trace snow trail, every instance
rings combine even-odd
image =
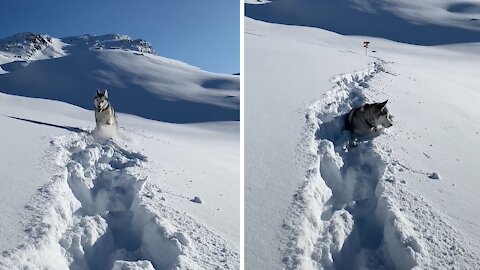
[[[16,248],[4,253],[0,265],[0,269],[104,269],[134,267],[141,269],[239,269],[239,252],[227,241],[190,217],[166,205],[161,195],[162,190],[141,177],[138,169],[146,166],[147,158],[142,154],[128,150],[113,140],[98,142],[90,135],[82,133],[69,135],[54,139],[50,142],[58,154],[56,164],[60,171],[49,184],[39,189],[39,193],[26,207],[35,217],[25,224],[26,240]]]
[[[374,91],[370,85],[374,79],[385,74],[392,74],[385,70],[387,63],[378,58],[363,71],[336,76],[333,80],[336,86],[308,108],[304,138],[308,142],[302,142],[299,147],[306,147],[311,161],[311,165],[305,176],[306,180],[296,193],[291,207],[283,225],[285,232],[284,247],[282,251],[283,261],[286,269],[411,269],[416,267],[441,268],[447,265],[452,269],[457,265],[479,265],[474,256],[463,244],[462,235],[444,221],[445,219],[426,202],[404,187],[398,188],[395,174],[402,166],[395,158],[392,151],[386,143],[381,142],[379,135],[388,136],[388,132],[379,131],[367,138],[362,138],[356,147],[350,147],[351,133],[343,130],[346,112],[367,102]],[[423,216],[429,216],[430,222],[423,222]]]
[[[288,269],[350,269],[354,264],[355,268],[368,267],[393,266],[389,254],[383,251],[383,222],[376,212],[379,194],[375,192],[379,182],[382,178],[387,164],[369,138],[355,147],[349,147],[350,133],[343,130],[344,116],[352,108],[362,105],[368,99],[363,92],[370,87],[369,82],[375,75],[384,71],[384,62],[379,60],[373,63],[364,71],[337,76],[333,80],[335,87],[320,100],[310,106],[307,116],[307,132],[310,136],[308,146],[312,161],[311,169],[307,172],[305,184],[296,193],[294,201],[284,226],[287,231],[286,247],[283,252],[284,262]],[[419,243],[412,243],[404,248],[414,247],[403,262],[405,268],[412,268],[415,264],[414,256],[422,251],[418,249]]]

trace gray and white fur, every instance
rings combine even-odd
[[[352,131],[355,135],[363,136],[368,135],[374,132],[383,127],[387,128],[392,126],[392,117],[389,113],[386,107],[388,100],[381,103],[366,104],[360,107],[352,109],[348,114],[346,118],[345,125],[345,129]]]
[[[98,90],[97,90],[95,98],[94,97],[95,115],[96,125],[97,129],[103,127],[107,126],[111,126],[118,130],[117,119],[113,107],[110,103],[108,99],[108,91],[106,90],[102,93]]]

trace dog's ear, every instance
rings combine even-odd
[[[101,94],[99,89],[98,88],[96,92],[97,96]]]
[[[385,101],[381,103],[378,103],[378,107],[381,109],[384,109],[385,108],[388,101],[388,100]]]
[[[108,98],[108,93],[107,89],[105,89],[104,94],[105,98]]]

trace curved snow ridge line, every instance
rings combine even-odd
[[[162,204],[155,194],[162,191],[134,176],[133,168],[141,166],[146,159],[143,155],[124,149],[114,142],[97,143],[88,135],[75,135],[60,138],[52,142],[59,153],[56,164],[62,169],[52,182],[43,188],[33,201],[31,209],[35,216],[27,226],[27,238],[25,243],[4,255],[5,259],[0,266],[10,269],[101,269],[120,268],[134,265],[143,269],[196,269],[214,265],[228,269],[238,269],[238,252],[226,241],[189,217]],[[184,223],[178,223],[175,218],[179,219]],[[208,262],[201,261],[206,258]]]
[[[390,247],[391,242],[383,241],[386,213],[390,208],[377,208],[378,198],[383,194],[374,192],[381,182],[387,163],[374,144],[368,141],[349,151],[344,151],[349,139],[348,133],[343,132],[344,115],[353,107],[363,104],[367,99],[363,91],[370,90],[369,82],[377,73],[384,72],[385,61],[379,60],[370,64],[364,71],[340,75],[334,78],[335,87],[308,108],[306,119],[307,124],[308,152],[311,157],[312,162],[303,185],[294,196],[294,201],[284,224],[287,237],[283,254],[283,261],[287,269],[347,269],[352,266],[361,267],[393,267],[399,269],[410,268],[418,264],[416,258],[427,255],[417,247],[422,245],[401,228],[408,227],[408,221],[399,218],[401,226],[388,226],[392,233],[388,235],[394,237],[402,246]],[[392,262],[390,252],[396,252],[406,258],[406,262]]]

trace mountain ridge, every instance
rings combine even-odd
[[[98,35],[92,34],[86,34],[75,36],[68,36],[61,38],[53,37],[47,34],[42,34],[31,32],[24,32],[16,34],[0,39],[0,52],[21,60],[38,60],[34,56],[41,53],[45,56],[39,59],[54,58],[64,56],[71,50],[76,47],[85,50],[121,49],[153,54],[159,55],[153,48],[150,43],[143,39],[132,39],[129,35],[115,33]]]

